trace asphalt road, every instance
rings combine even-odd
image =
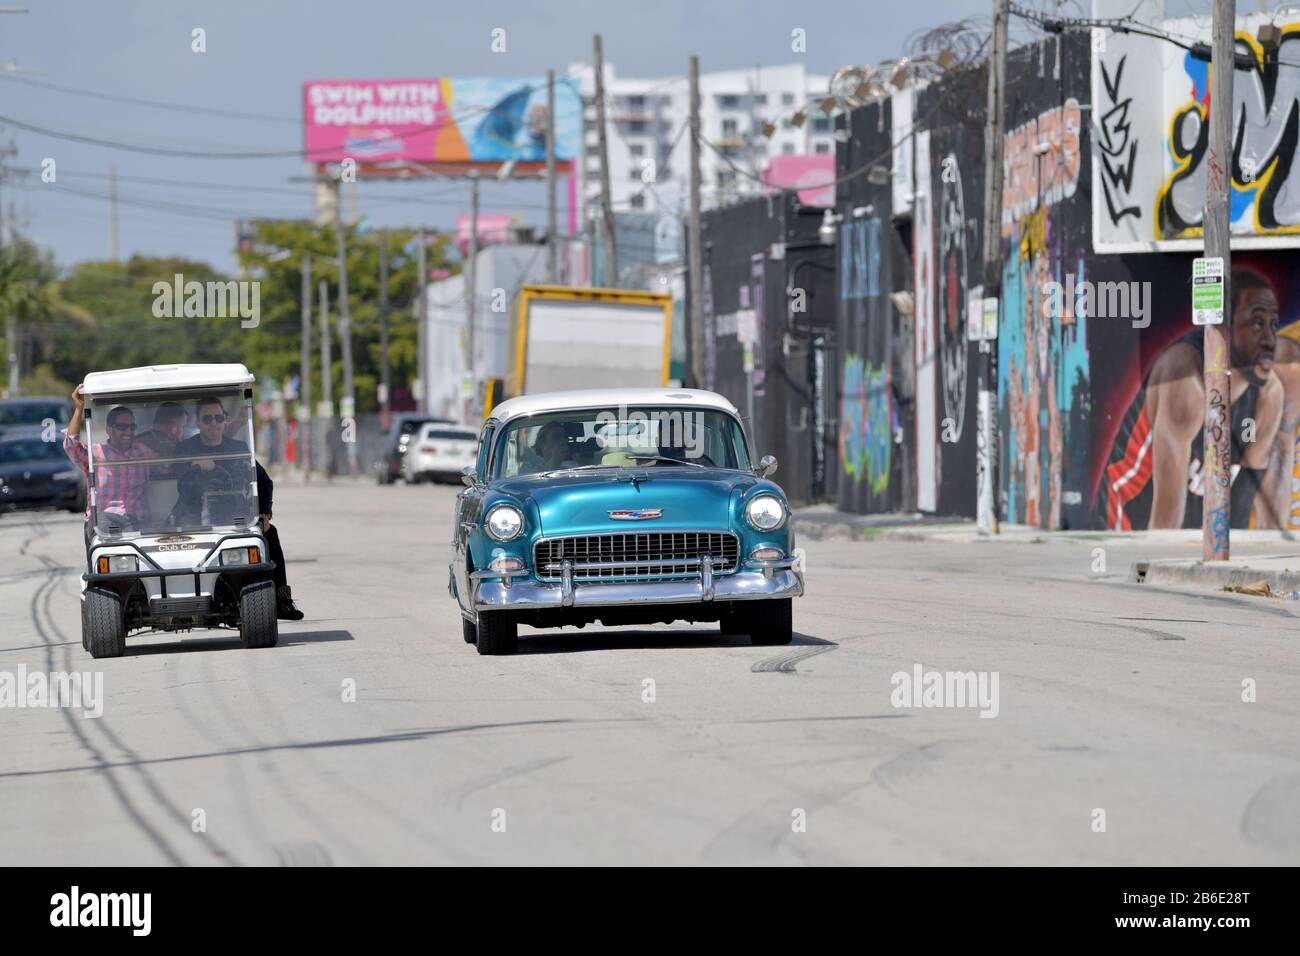
[[[80,519],[53,513],[0,516],[0,671],[102,670],[105,708],[98,720],[71,709],[0,709],[0,864],[441,864],[445,863],[1300,864],[1300,656],[1295,602],[1157,590],[1124,583],[1133,557],[1184,554],[1185,548],[1106,544],[1107,573],[1096,573],[1093,543],[808,542],[809,593],[794,606],[795,645],[761,649],[707,627],[522,631],[519,656],[484,659],[462,641],[458,616],[445,588],[453,488],[324,484],[279,490],[277,515],[305,622],[282,625],[279,648],[247,652],[226,632],[130,638],[126,658],[95,662],[80,648],[78,591]],[[894,707],[892,674],[922,670],[998,673],[997,717],[985,718],[973,707]],[[1255,702],[1241,700],[1246,679],[1255,681]]]

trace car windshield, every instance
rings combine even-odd
[[[27,425],[43,425],[47,420],[62,425],[68,423],[68,409],[66,404],[61,402],[18,401],[16,402],[0,402],[0,426]]]
[[[430,440],[453,440],[469,442],[476,442],[477,434],[472,431],[461,429],[459,430],[440,428],[438,429],[426,429],[421,437]]]
[[[239,390],[143,400],[95,399],[87,403],[92,413],[80,440],[89,441],[95,479],[94,520],[102,533],[142,534],[200,530],[236,530],[251,526],[259,515],[251,422]]]
[[[749,466],[741,424],[731,415],[721,411],[686,408],[623,407],[603,409],[597,408],[533,415],[510,422],[501,432],[492,468],[494,477],[511,477],[554,472],[577,468],[678,467],[707,466],[746,470]]]
[[[0,464],[8,464],[66,459],[62,446],[59,442],[47,442],[37,438],[0,442]]]

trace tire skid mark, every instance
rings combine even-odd
[[[150,822],[136,805],[115,773],[111,763],[82,730],[76,719],[68,708],[57,708],[69,730],[89,757],[96,772],[102,774],[114,798],[125,814],[169,864],[178,866],[186,863],[163,835]],[[56,641],[41,620],[42,601],[46,592],[53,588],[56,580],[53,575],[48,575],[33,594],[29,608],[30,618],[37,633],[46,645],[44,652],[47,673],[55,670],[54,656]],[[35,535],[24,543],[19,553],[26,554],[27,547],[37,538],[45,535]]]
[[[178,688],[192,685],[210,687],[212,683],[209,679],[211,655],[199,654],[200,675],[197,681],[166,685],[176,709],[182,717],[200,737],[221,748],[229,747],[229,743],[218,735],[214,729],[218,724],[198,718],[182,693],[178,693]],[[241,761],[232,759],[227,770],[227,780],[239,813],[246,823],[253,842],[258,845],[271,842],[261,825],[261,818],[252,801]],[[191,655],[181,655],[176,662],[182,667],[188,665]]]
[[[250,727],[238,710],[230,705],[224,694],[217,691],[215,682],[209,679],[212,665],[210,657],[201,661],[204,678],[204,689],[215,710],[220,712],[225,725],[233,730],[237,738],[246,742],[244,746],[231,747],[223,742],[223,749],[217,756],[224,758],[238,757],[281,750],[292,750],[294,745],[280,746],[270,745]],[[316,811],[275,767],[263,775],[302,819],[314,826],[318,833],[343,849],[362,865],[374,865],[369,856],[335,827],[326,816]],[[263,695],[258,693],[259,703],[265,704]],[[274,650],[262,649],[263,653]]]
[[[551,758],[543,758],[504,768],[480,777],[457,788],[455,804],[457,811],[461,810],[466,799],[475,792],[513,779],[531,774],[546,768],[572,759],[572,754]]]
[[[347,794],[379,811],[379,818],[396,826],[404,837],[409,839],[413,833],[420,835],[440,852],[463,865],[473,864],[475,860],[455,848],[410,815],[378,798],[368,791],[349,782],[338,772],[325,766],[308,748],[296,752],[317,776],[333,785],[335,789]],[[249,684],[257,698],[262,711],[269,714],[279,727],[286,728],[286,723],[281,712],[273,703],[274,691],[268,693],[256,668],[251,668]],[[369,713],[363,708],[355,711],[364,715]],[[352,703],[349,707],[358,708],[358,703]]]
[[[54,593],[69,579],[59,571],[63,568],[43,554],[35,554],[49,570],[46,583],[32,598],[32,617],[42,638],[48,645],[46,656],[49,670],[53,670],[54,649],[60,647],[63,657],[63,670],[74,670],[71,657],[73,642],[66,640],[61,643],[49,642],[51,634],[65,639],[50,606]],[[167,815],[187,831],[192,821],[170,798],[155,778],[141,762],[138,753],[129,747],[110,727],[101,715],[92,722],[119,753],[127,757],[129,768],[148,794]],[[63,715],[85,747],[93,751],[106,774],[112,779],[112,763],[103,752],[89,743],[88,737],[80,732],[74,716],[66,709],[60,708]],[[205,832],[194,833],[210,855],[229,865],[239,865],[238,861],[217,841]],[[167,849],[165,854],[174,865],[186,865],[176,850],[158,831],[154,831]],[[40,613],[44,614],[48,632],[40,624]],[[40,537],[48,536],[48,529],[43,528]],[[125,788],[117,787],[125,797]]]
[[[812,657],[837,649],[839,644],[831,642],[800,646],[778,655],[766,658],[754,663],[749,670],[754,673],[781,673],[792,674],[797,673],[797,664]]]
[[[334,862],[328,848],[322,844],[312,841],[300,841],[273,845],[272,849],[277,859],[277,865],[283,867],[332,867]]]

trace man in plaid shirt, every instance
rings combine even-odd
[[[144,444],[135,444],[135,415],[128,407],[120,406],[111,410],[106,417],[108,441],[94,445],[96,505],[100,514],[119,515],[138,527],[148,526],[150,517],[145,490],[150,468],[145,465],[124,465],[119,463],[156,457]],[[76,408],[63,438],[63,449],[89,479],[89,461],[86,447],[80,436],[84,410],[82,386],[78,385],[72,396]],[[86,517],[88,539],[91,514],[88,502]]]

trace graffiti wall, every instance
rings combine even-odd
[[[837,466],[836,438],[828,424],[833,403],[822,344],[832,336],[839,281],[833,252],[816,239],[823,210],[802,206],[793,194],[782,199],[760,198],[707,212],[702,218],[705,295],[704,386],[720,392],[741,410],[758,454],[775,454],[779,463],[779,480],[795,504],[824,499],[826,471]],[[798,296],[789,295],[797,285]]]
[[[1009,56],[1000,240],[999,336],[996,346],[997,496],[1001,520],[1048,529],[1197,528],[1203,519],[1206,406],[1218,411],[1209,424],[1230,434],[1233,527],[1300,528],[1300,181],[1292,183],[1291,162],[1300,134],[1300,86],[1276,58],[1288,51],[1300,70],[1300,26],[1283,23],[1272,47],[1256,37],[1259,17],[1239,19],[1238,48],[1252,58],[1234,104],[1237,139],[1230,157],[1210,157],[1203,144],[1208,74],[1199,61],[1165,50],[1157,56],[1131,35],[1108,33],[1099,51],[1085,33],[1070,33],[1015,51]],[[899,124],[878,104],[854,110],[837,158],[837,174],[869,170],[840,184],[836,241],[837,331],[832,371],[839,393],[834,435],[839,508],[856,512],[911,510],[975,517],[979,347],[966,336],[984,294],[982,253],[985,75],[975,70],[956,72],[906,97],[912,119]],[[1190,321],[1191,260],[1200,247],[1200,208],[1206,175],[1216,175],[1216,161],[1233,182],[1233,321],[1226,361],[1233,369],[1229,394],[1205,394],[1203,340]],[[871,163],[898,153],[897,132],[912,123],[909,193],[895,169],[871,174]],[[1182,29],[1209,33],[1191,20]]]
[[[932,473],[936,514],[974,516],[976,504],[976,415],[979,354],[975,343],[968,341],[967,314],[972,295],[981,295],[983,268],[982,236],[984,175],[983,131],[986,81],[983,69],[958,73],[942,84],[925,88],[917,97],[916,114],[928,117],[926,135],[918,144],[916,169],[918,198],[913,217],[913,276],[916,287],[915,342],[918,428],[934,445],[918,449],[918,473]]]
[[[848,141],[842,146],[838,162],[852,167],[877,159],[883,175],[857,177],[840,188],[836,245],[838,279],[836,372],[838,385],[836,500],[840,509],[856,512],[882,512],[901,508],[904,492],[901,472],[902,410],[911,397],[900,394],[896,366],[900,359],[899,315],[890,297],[897,263],[893,254],[889,160],[891,141],[890,103],[886,101],[852,113],[847,122]]]
[[[1009,62],[1008,125],[1004,149],[1006,176],[1002,210],[1002,289],[999,329],[998,392],[1001,514],[1006,521],[1048,528],[1088,527],[1089,504],[1088,435],[1090,401],[1088,331],[1093,308],[1075,292],[1086,288],[1090,262],[1089,207],[1081,182],[1085,174],[1087,133],[1077,93],[1086,97],[1089,68],[1088,44],[1077,36],[1024,52]]]
[[[1300,164],[1296,163],[1297,113],[1300,108],[1300,13],[1238,16],[1235,41],[1238,58],[1233,81],[1233,144],[1225,156],[1209,150],[1210,64],[1196,55],[1157,38],[1107,32],[1093,58],[1092,85],[1096,130],[1093,177],[1093,217],[1097,251],[1110,252],[1193,250],[1201,237],[1206,177],[1228,177],[1232,187],[1231,230],[1243,249],[1293,246],[1300,229]],[[1162,29],[1189,42],[1211,40],[1211,20],[1207,17],[1163,20]],[[1260,26],[1277,27],[1276,34],[1266,30],[1261,41]]]

